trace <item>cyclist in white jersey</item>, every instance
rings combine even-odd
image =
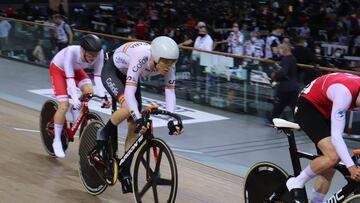
[[[50,66],[50,75],[55,95],[59,103],[59,107],[54,116],[54,130],[55,134],[53,143],[53,147],[55,155],[60,158],[64,158],[65,156],[61,141],[61,134],[65,119],[65,115],[69,107],[68,90],[73,102],[73,115],[75,120],[81,104],[78,97],[76,86],[78,86],[83,93],[88,92],[92,93],[93,91],[92,83],[90,79],[83,69],[88,68],[92,66],[95,67],[94,74],[94,78],[98,95],[103,97],[105,95],[105,91],[101,82],[100,74],[103,66],[104,56],[101,46],[102,46],[101,41],[96,35],[89,34],[82,37],[80,45],[74,45],[66,47],[56,54],[52,60]],[[104,106],[108,107],[111,105],[107,104]]]
[[[147,123],[145,123],[141,115],[141,95],[139,85],[140,77],[145,76],[164,75],[166,107],[166,111],[174,112],[176,104],[175,87],[175,64],[179,56],[179,48],[175,41],[168,37],[163,36],[155,38],[150,44],[144,42],[129,42],[116,49],[114,53],[109,59],[104,66],[101,76],[104,86],[114,99],[115,97],[122,107],[115,111],[103,129],[100,129],[97,134],[98,145],[92,152],[91,158],[99,163],[105,163],[104,157],[106,152],[104,149],[106,141],[111,136],[117,136],[115,130],[120,123],[126,119],[128,122],[128,131],[125,143],[125,151],[129,148],[137,138],[137,133],[144,133],[147,129]],[[130,169],[132,158],[131,156],[124,164],[124,168],[119,175],[124,193],[132,192]],[[183,128],[179,125],[175,125],[173,121],[169,119],[168,126],[171,134],[179,134],[183,132]]]

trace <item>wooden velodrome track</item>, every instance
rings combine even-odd
[[[66,159],[57,159],[49,157],[46,153],[43,148],[38,130],[39,122],[39,112],[19,105],[0,100],[0,202],[8,203],[23,202],[39,203],[60,202],[85,202],[89,203],[94,202],[135,202],[132,194],[122,194],[119,182],[113,187],[107,189],[104,193],[97,197],[86,193],[79,180],[78,169],[77,140],[69,146]],[[179,184],[177,198],[176,202],[186,203],[195,202],[210,202],[223,203],[236,202],[240,203],[244,202],[243,191],[243,178],[221,171],[203,165],[177,156],[176,159],[178,168]],[[153,199],[147,199],[146,202],[153,202]],[[24,131],[24,129],[29,129],[34,131]]]

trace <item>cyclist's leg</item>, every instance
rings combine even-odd
[[[124,100],[123,101],[124,96],[123,96],[126,79],[126,75],[122,74],[115,66],[113,60],[113,56],[111,56],[104,66],[101,75],[101,79],[105,89],[107,90],[112,97],[114,99],[121,104]],[[115,111],[111,116],[111,117],[103,129],[100,130],[97,135],[98,145],[98,149],[100,150],[105,142],[109,136],[117,136],[116,131],[117,125],[121,123],[124,120],[128,118],[129,114],[128,110],[124,108],[120,108]]]
[[[133,144],[136,140],[138,136],[138,134],[134,132],[135,130],[135,124],[134,120],[130,117],[127,121],[128,125],[128,129],[127,136],[125,142],[125,150],[127,151]]]
[[[304,131],[315,144],[322,143],[319,145],[323,146],[323,141],[326,147],[327,145],[326,140],[328,140],[330,133],[330,127],[326,119],[324,119],[322,115],[309,101],[302,97],[300,97],[297,103],[297,107],[295,111],[295,118],[298,123]],[[299,199],[304,199],[306,194],[300,194],[300,192],[304,187],[306,183],[318,174],[320,174],[331,168],[327,162],[323,164],[320,162],[327,158],[324,156],[319,156],[319,157],[310,162],[310,163],[298,176],[289,179],[286,184],[293,197],[296,198],[296,192],[299,192]],[[328,148],[323,147],[319,147],[324,155],[328,155]]]
[[[135,132],[135,126],[136,126],[135,122],[129,113],[129,118],[127,119],[128,123],[128,131],[125,143],[125,150],[128,150],[136,140],[138,136]],[[140,88],[137,88],[135,95],[138,104],[138,108],[141,113],[142,106],[142,103],[141,92]],[[127,108],[126,103],[124,103],[124,104],[127,110]]]
[[[75,77],[74,77],[76,84],[80,89],[82,92],[83,93],[89,93],[87,92],[93,93],[93,86],[91,81],[89,77],[85,71],[83,70],[85,69],[79,69],[74,72]]]
[[[123,179],[121,183],[122,183],[122,187],[123,193],[133,192],[132,191],[131,175],[130,171],[131,165],[133,159],[133,155],[129,156],[124,164],[123,171],[122,169],[121,174]],[[137,133],[135,133],[135,123],[129,112],[127,122],[128,120],[128,129],[127,136],[125,142],[125,151],[127,151],[137,139]],[[137,88],[135,95],[138,104],[138,108],[141,113],[142,104],[141,93],[141,92],[140,88]],[[122,108],[127,109],[128,109],[125,102],[123,102],[122,107]]]
[[[69,107],[69,103],[67,93],[67,87],[66,82],[65,73],[54,64],[50,64],[50,76],[55,95],[59,103],[58,109],[57,110],[54,116],[54,137],[53,146],[54,152],[56,156],[61,158],[65,157],[65,154],[62,147],[61,138],[62,131],[65,120],[65,115]]]
[[[92,83],[90,79],[86,73],[83,69],[80,69],[75,71],[75,79],[74,77],[77,86],[79,87],[82,93],[82,94],[87,93],[92,93],[93,91],[93,87]],[[71,110],[73,117],[74,122],[77,119],[80,112],[80,109],[73,109],[73,107]]]
[[[61,140],[61,136],[64,125],[65,119],[65,115],[69,107],[69,103],[68,100],[57,100],[59,101],[59,105],[57,110],[54,116],[54,140],[52,145],[54,150],[55,155],[60,158],[64,158],[65,157],[65,153],[64,153]]]
[[[335,172],[335,170],[336,169],[332,168],[318,175],[315,181],[314,187],[313,188],[313,192],[311,200],[312,203],[322,203],[326,194],[328,191],[331,184],[331,182]]]

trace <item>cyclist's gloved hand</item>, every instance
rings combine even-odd
[[[169,135],[180,135],[183,131],[184,133],[184,129],[182,125],[183,124],[177,124],[176,126],[172,120],[170,121],[169,121],[167,125],[169,130]]]
[[[360,182],[360,168],[354,165],[354,166],[349,167],[348,169],[352,179],[356,181]]]
[[[102,100],[102,104],[101,108],[110,108],[111,106],[111,104],[109,100],[105,99]]]
[[[137,119],[135,122],[135,131],[133,132],[137,133],[141,133],[141,134],[145,133],[148,127],[148,126],[145,119],[143,118],[139,118],[141,119]]]
[[[73,101],[73,108],[77,110],[79,110],[81,107],[81,103],[79,99],[78,98],[74,98],[72,99]]]

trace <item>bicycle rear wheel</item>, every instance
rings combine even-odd
[[[104,177],[101,177],[94,167],[89,163],[88,156],[92,150],[93,150],[97,143],[96,138],[96,133],[99,128],[105,127],[103,123],[99,121],[92,121],[86,126],[80,139],[79,148],[79,158],[80,156],[79,165],[79,173],[81,182],[87,191],[89,193],[93,195],[98,195],[102,193],[107,188],[107,184],[104,179]]]
[[[136,202],[144,202],[144,199],[153,199],[155,200],[150,202],[166,202],[171,203],[175,202],[177,191],[178,183],[178,179],[177,168],[174,155],[168,145],[162,140],[158,138],[155,138],[150,141],[149,145],[145,142],[140,148],[137,154],[135,155],[136,157],[134,165],[133,182],[133,187],[134,195]],[[149,168],[147,177],[147,167]],[[148,192],[151,187],[152,192]]]
[[[344,202],[345,203],[360,203],[360,194],[356,194],[358,195],[354,195],[345,199]]]
[[[79,133],[79,139],[82,135],[82,133],[87,124],[91,122],[92,121],[97,120],[101,122],[103,122],[100,116],[101,115],[96,114],[98,113],[93,112],[89,112],[87,116],[81,124],[80,126]]]
[[[288,175],[283,169],[276,165],[272,163],[268,162],[261,162],[254,165],[250,170],[247,175],[245,179],[244,194],[246,203],[262,203],[267,202],[267,200],[271,195],[282,187],[285,189],[282,191],[277,191],[281,193],[278,198],[273,202],[281,202],[285,203],[290,202],[290,194],[286,188],[286,182]]]
[[[43,105],[40,115],[40,132],[43,145],[46,152],[51,156],[55,157],[55,156],[52,145],[54,137],[54,123],[53,118],[58,108],[58,104],[55,101],[51,100],[47,100]],[[68,137],[65,129],[63,129],[61,137],[62,144],[64,152],[67,150],[69,141],[68,142]]]

